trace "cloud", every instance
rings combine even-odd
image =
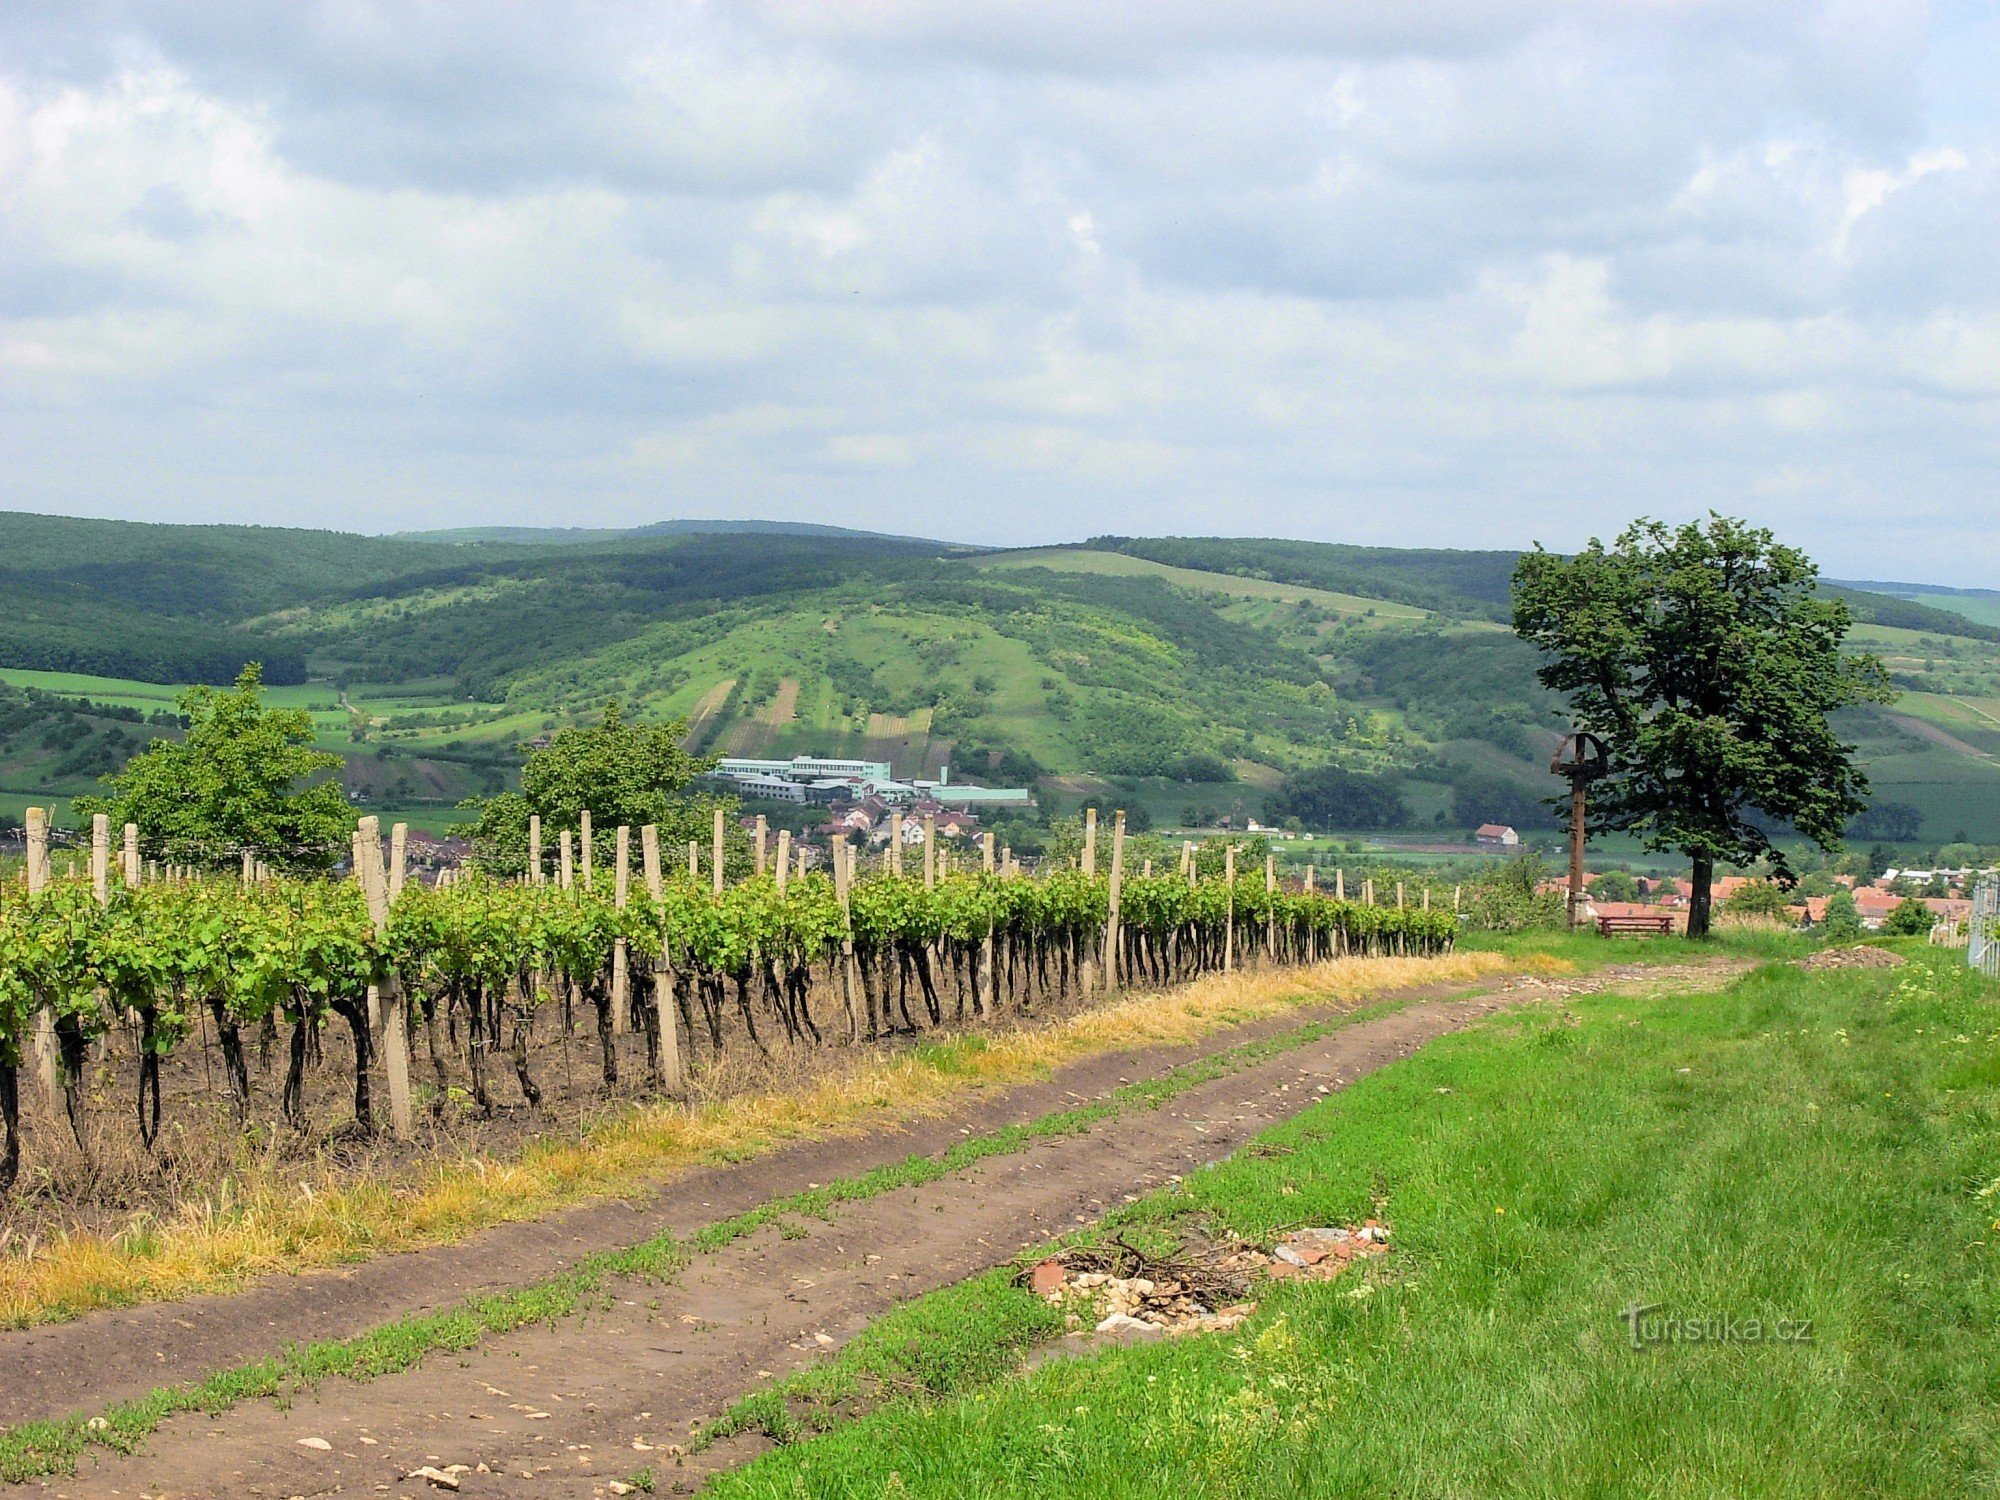
[[[1356,0],[1163,1],[1140,12],[1035,0],[881,0],[865,5],[513,0],[482,7],[329,0],[276,10],[247,0],[19,0],[0,14],[0,455],[13,505],[94,513],[395,528],[479,520],[637,522],[673,513],[813,517],[988,542],[1043,542],[1102,530],[1262,532],[1413,545],[1568,545],[1644,509],[1678,517],[1715,506],[1779,523],[1838,571],[1989,582],[2000,550],[1983,521],[2000,434],[2000,295],[1989,266],[2000,223],[2000,124],[1962,53],[2000,40],[1966,10],[1887,0],[1363,4]]]

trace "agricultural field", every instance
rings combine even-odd
[[[1163,1477],[1196,1493],[1321,1493],[1389,1485],[1414,1465],[1465,1492],[1547,1494],[1548,1483],[1668,1496],[1714,1481],[1733,1494],[1817,1495],[1860,1466],[1907,1495],[1974,1492],[1994,1475],[1991,1320],[2000,1308],[2000,1272],[1986,1246],[1992,989],[1944,949],[1874,948],[1880,967],[1798,967],[1810,944],[1754,933],[1705,945],[1513,937],[1433,959],[1352,958],[1314,969],[1207,976],[1179,990],[1052,1010],[1025,1028],[946,1024],[917,1049],[856,1048],[828,1070],[776,1069],[665,1104],[634,1101],[538,1147],[489,1147],[477,1173],[441,1164],[394,1194],[330,1180],[267,1203],[255,1172],[242,1183],[257,1236],[209,1210],[44,1266],[8,1293],[69,1299],[33,1346],[0,1335],[0,1475],[93,1495],[144,1484],[170,1493],[388,1483],[429,1468],[484,1494],[1138,1494]],[[86,1309],[220,1283],[198,1324]],[[484,1288],[439,1310],[414,1268]],[[376,1159],[391,1184],[413,1167]]]

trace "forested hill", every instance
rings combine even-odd
[[[1286,788],[1322,766],[1354,774],[1346,814],[1420,827],[1543,820],[1547,747],[1561,720],[1533,679],[1534,659],[1502,624],[1515,553],[1366,548],[1266,539],[1104,537],[1074,546],[999,552],[829,528],[678,522],[613,534],[503,530],[388,537],[258,527],[180,527],[0,514],[0,674],[19,691],[85,697],[128,715],[38,728],[41,698],[0,710],[0,794],[82,790],[172,698],[172,683],[227,680],[250,658],[312,708],[359,790],[442,802],[505,778],[519,743],[617,695],[643,716],[688,718],[698,747],[739,753],[864,752],[914,776],[950,763],[961,776],[1036,782],[1057,798],[1108,789],[1161,817],[1288,806],[1301,819],[1340,815],[1328,792]],[[2000,839],[2000,655],[1993,627],[1923,602],[1840,586],[1907,694],[1893,710],[1856,715],[1852,728],[1902,826]]]

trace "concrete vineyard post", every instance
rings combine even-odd
[[[529,819],[528,842],[528,882],[533,885],[543,884],[542,853],[542,830],[540,814],[531,814]]]
[[[558,878],[559,888],[566,890],[572,888],[574,881],[574,843],[572,830],[561,830],[559,841],[559,869]]]
[[[779,895],[783,896],[787,889],[790,868],[791,842],[791,834],[789,829],[781,829],[778,834],[776,846],[775,873],[776,888]]]
[[[889,839],[887,853],[889,871],[892,876],[900,878],[903,873],[902,848],[903,837],[902,830],[902,816],[900,812],[892,809],[889,815]]]
[[[93,815],[90,872],[93,894],[100,906],[107,906],[109,901],[109,869],[110,837],[109,818],[107,814],[100,813]]]
[[[407,1137],[412,1129],[407,1016],[396,975],[389,969],[380,985],[369,985],[367,1001],[369,1028],[388,1081],[391,1131],[399,1137]],[[356,871],[378,943],[386,936],[389,914],[389,887],[384,865],[379,819],[371,815],[361,818],[356,837]]]
[[[1224,973],[1234,971],[1234,901],[1236,850],[1234,843],[1225,845],[1226,914],[1224,956]]]
[[[407,880],[408,824],[401,822],[392,825],[388,882],[388,898],[392,905],[401,895]]]
[[[123,829],[123,876],[125,885],[129,888],[136,888],[141,884],[142,868],[139,849],[139,832],[137,824],[128,822]]]
[[[1105,955],[1104,972],[1107,990],[1114,993],[1119,987],[1121,976],[1121,936],[1120,923],[1126,823],[1126,813],[1121,809],[1114,814],[1112,848],[1108,887],[1108,913],[1104,944]]]
[[[1453,893],[1453,911],[1456,916],[1461,910],[1461,904],[1462,886],[1455,883]]]
[[[994,971],[994,939],[990,921],[981,943],[981,968],[985,999],[989,1014],[998,1008],[997,976]],[[990,830],[982,835],[982,873],[988,877],[994,876],[996,868],[996,838]]]
[[[938,866],[936,842],[936,822],[934,814],[926,814],[923,823],[923,844],[924,878],[926,889],[934,888],[938,878]]]
[[[627,1030],[630,1005],[630,965],[629,944],[624,936],[614,939],[611,1005],[612,1034],[621,1035]],[[627,905],[629,896],[630,846],[630,827],[621,823],[615,830],[614,907],[622,912]]]
[[[851,921],[850,891],[853,874],[852,858],[844,834],[835,834],[830,842],[836,900],[841,914],[842,930],[842,948],[840,968],[843,1009],[847,1019],[850,1042],[859,1034],[855,1003],[855,994],[859,984]]]
[[[50,1105],[59,1108],[61,1094],[53,1010],[45,1005],[37,1008],[34,1042],[37,1075]],[[28,807],[25,812],[27,859],[26,881],[30,898],[45,889],[49,877],[48,858],[48,814],[44,808]]]
[[[649,896],[654,903],[660,902],[663,896],[663,881],[658,830],[657,825],[647,824],[641,830],[642,870]]]
[[[1405,882],[1399,879],[1396,883],[1396,904],[1398,911],[1405,908]]]
[[[1084,808],[1084,823],[1078,868],[1086,879],[1094,879],[1096,872],[1097,811],[1095,806]],[[1085,944],[1085,950],[1080,956],[1080,990],[1086,996],[1093,994],[1098,986],[1098,964],[1095,956]]]
[[[1264,947],[1264,962],[1275,962],[1276,937],[1275,896],[1277,885],[1275,873],[1275,855],[1267,854],[1265,865],[1265,890],[1267,899]]]
[[[721,895],[724,889],[725,839],[725,813],[720,807],[713,812],[712,829],[712,894]]]
[[[587,891],[593,889],[593,849],[591,812],[587,809],[582,809],[579,818],[579,840],[580,870],[582,887]]]
[[[690,884],[699,883],[699,842],[695,840],[689,840],[687,847],[687,871]]]
[[[768,828],[766,815],[758,814],[755,820],[754,843],[755,847],[754,860],[754,872],[758,877],[766,873],[767,863],[767,836]]]
[[[664,1086],[671,1089],[680,1087],[684,1080],[677,1026],[678,1020],[674,1003],[674,975],[664,949],[652,975],[653,1002],[661,1052],[661,1075]],[[650,824],[641,828],[642,870],[649,896],[656,905],[663,899],[664,885],[658,827]]]
[[[240,885],[247,887],[255,883],[255,862],[253,852],[246,850],[242,852]]]

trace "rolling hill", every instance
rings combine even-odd
[[[381,538],[274,528],[161,526],[0,515],[0,600],[10,607],[0,630],[0,805],[81,792],[164,722],[175,682],[227,679],[249,657],[314,717],[323,744],[342,753],[353,792],[435,826],[458,798],[502,785],[518,763],[518,744],[616,696],[642,716],[687,718],[698,747],[732,753],[846,752],[891,760],[901,771],[1036,782],[1057,802],[1106,791],[1164,823],[1262,810],[1287,776],[1328,764],[1390,779],[1411,827],[1452,832],[1489,819],[1543,827],[1547,748],[1561,717],[1533,679],[1534,657],[1502,624],[1515,553],[1362,548],[1266,539],[1101,537],[1075,546],[985,552],[915,539],[782,524],[676,522],[609,533],[510,528]],[[1891,823],[1910,837],[2000,842],[2000,631],[1929,603],[1843,584],[1870,647],[1884,654],[1906,696],[1892,709],[1852,716]]]

